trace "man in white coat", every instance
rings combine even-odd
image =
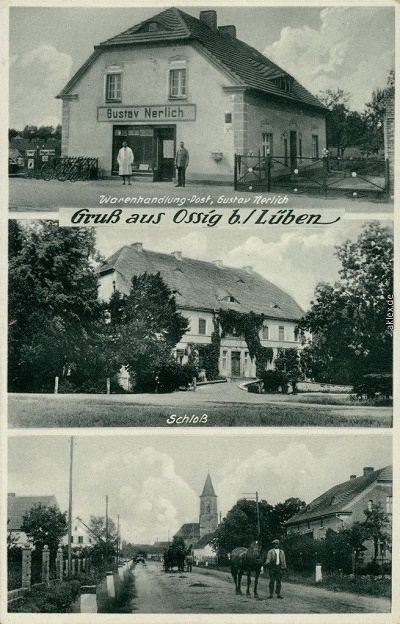
[[[132,165],[134,161],[134,155],[132,149],[128,146],[126,141],[124,141],[122,147],[118,153],[117,160],[119,167],[119,174],[123,179],[123,185],[125,185],[126,177],[128,180],[128,185],[132,185],[131,184],[130,178],[132,174]]]

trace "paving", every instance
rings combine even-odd
[[[354,198],[348,194],[339,194],[332,196],[298,194],[281,192],[265,193],[234,191],[232,185],[224,185],[188,182],[185,188],[176,188],[172,182],[154,182],[141,178],[133,179],[131,186],[123,186],[118,178],[91,181],[61,182],[54,180],[48,180],[13,177],[9,179],[9,208],[11,212],[30,212],[57,211],[61,207],[90,207],[129,208],[143,206],[153,198],[164,198],[162,202],[149,204],[153,207],[187,207],[191,208],[252,207],[256,205],[262,208],[299,208],[324,210],[329,209],[344,210],[349,213],[367,213],[375,216],[384,214],[389,215],[393,212],[393,204],[392,200],[384,201],[371,197],[361,197]]]

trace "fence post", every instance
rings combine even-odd
[[[390,165],[389,160],[387,157],[385,160],[385,189],[387,197],[391,196],[390,195]]]
[[[49,545],[44,545],[42,553],[42,573],[41,577],[42,583],[44,583],[48,588],[50,585],[50,573],[49,575],[50,569],[50,552],[48,546]]]
[[[236,192],[237,188],[237,172],[238,160],[237,155],[235,152],[234,159],[234,189]]]
[[[115,596],[115,591],[114,576],[112,571],[106,573],[106,580],[108,596],[114,598]]]
[[[55,378],[54,390],[54,394],[58,394],[59,381],[59,377],[57,375]]]
[[[77,574],[79,575],[81,573],[81,569],[82,561],[80,558],[78,558],[77,563]]]
[[[96,585],[92,586],[81,586],[80,607],[80,613],[97,613],[97,606]]]
[[[317,583],[322,581],[322,567],[320,563],[316,563],[315,570],[315,582],[317,582]]]
[[[63,581],[63,552],[61,547],[59,547],[57,551],[56,560],[57,579],[61,582]]]
[[[269,150],[269,148],[267,152],[266,167],[267,189],[267,193],[271,191],[271,155]]]
[[[328,159],[327,155],[324,155],[322,159],[323,165],[323,187],[325,195],[325,197],[327,196],[328,184],[327,186],[328,172]]]
[[[107,390],[107,395],[110,395],[110,378],[107,378],[106,382]]]
[[[23,548],[22,553],[22,587],[29,589],[31,588],[31,575],[32,553],[32,549],[30,544],[26,544]]]

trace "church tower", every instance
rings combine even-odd
[[[216,496],[209,473],[208,473],[200,499],[200,509],[199,522],[200,538],[207,534],[212,533],[217,529],[218,525],[217,494]]]

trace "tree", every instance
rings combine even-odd
[[[38,503],[22,517],[21,531],[26,533],[37,551],[42,552],[44,545],[48,546],[52,557],[54,557],[59,546],[62,538],[66,534],[68,529],[66,512],[60,512],[56,506],[46,506]]]
[[[110,517],[106,523],[106,518],[103,516],[99,516],[91,515],[88,527],[87,526],[92,541],[91,556],[95,564],[97,564],[116,554],[118,545],[118,532],[114,521]]]
[[[94,351],[102,352],[98,341],[98,325],[102,317],[102,309],[98,299],[98,280],[92,263],[96,256],[94,232],[88,228],[62,228],[54,221],[44,221],[23,225],[15,221],[10,221],[9,240],[9,387],[10,391],[36,391],[51,390],[55,376],[69,378],[79,369],[84,372],[91,370],[87,363],[89,358],[94,365]]]
[[[340,278],[333,286],[325,283],[317,284],[311,307],[300,323],[301,328],[312,333],[312,341],[307,350],[312,361],[312,373],[317,381],[328,382],[349,383],[357,381],[362,375],[373,372],[390,372],[392,368],[392,333],[387,328],[386,322],[387,310],[387,296],[393,293],[393,239],[391,230],[377,222],[369,222],[355,241],[348,240],[336,247],[336,255],[341,262]]]
[[[384,147],[383,127],[385,110],[385,100],[389,95],[394,97],[395,81],[395,74],[394,69],[391,69],[388,76],[386,87],[382,89],[375,89],[372,93],[371,100],[366,105],[363,118],[366,129],[365,143],[364,147],[367,152],[375,152]]]
[[[260,524],[260,536],[258,536],[257,523],[257,504],[254,500],[240,499],[232,508],[219,526],[213,539],[213,544],[219,556],[225,556],[235,548],[240,546],[249,547],[253,541],[260,539],[264,547],[267,547],[273,537],[273,531],[275,527],[272,516],[273,507],[264,500],[260,501],[258,505]]]
[[[110,368],[127,366],[136,389],[145,391],[154,390],[157,385],[157,376],[163,366],[168,365],[172,360],[171,351],[180,340],[189,327],[188,320],[177,310],[175,298],[168,287],[162,279],[159,273],[153,275],[146,273],[133,277],[130,292],[126,297],[116,292],[111,299],[109,306],[111,321],[109,328],[109,346]]]
[[[363,118],[358,112],[349,110],[348,103],[351,94],[339,88],[335,90],[330,89],[319,92],[318,97],[330,111],[327,117],[326,123],[327,141],[327,147],[336,149],[338,157],[344,157],[345,149],[349,146],[358,145],[363,141],[365,130],[365,123]]]
[[[277,536],[281,536],[284,535],[285,531],[284,523],[303,509],[304,509],[307,503],[296,497],[287,498],[283,503],[278,503],[274,506],[272,514],[273,533]]]
[[[377,561],[379,554],[379,546],[384,549],[387,547],[390,542],[390,534],[387,530],[390,524],[387,514],[383,511],[381,503],[379,502],[376,504],[372,504],[371,508],[364,510],[365,520],[362,524],[364,532],[365,539],[372,539],[374,546],[374,562]]]

